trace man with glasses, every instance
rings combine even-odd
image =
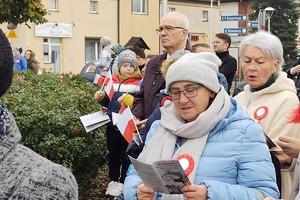
[[[226,78],[228,84],[228,88],[227,93],[230,94],[230,90],[234,76],[236,72],[237,68],[237,62],[235,58],[230,55],[228,50],[231,44],[231,39],[229,35],[224,33],[217,33],[216,36],[215,40],[213,43],[214,50],[219,58],[221,59],[222,63],[222,64],[219,68],[219,72],[223,74]]]
[[[159,99],[157,96],[161,90],[165,88],[165,81],[160,71],[161,66],[162,62],[168,58],[176,51],[185,49],[190,50],[189,44],[187,44],[188,33],[189,29],[189,21],[187,17],[183,14],[178,12],[170,12],[165,16],[161,19],[159,27],[156,31],[159,35],[160,41],[162,45],[166,52],[160,55],[151,58],[147,64],[146,72],[140,92],[135,96],[133,105],[132,112],[139,122],[137,123],[142,127],[146,120],[151,114],[159,103]]]

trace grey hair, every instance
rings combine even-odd
[[[109,37],[105,36],[101,38],[100,41],[100,46],[103,48],[111,44],[111,39]]]
[[[284,64],[283,51],[283,47],[281,42],[279,38],[276,36],[272,34],[265,31],[259,31],[257,32],[249,35],[245,37],[242,41],[240,45],[240,47],[239,52],[242,60],[243,58],[244,51],[247,46],[252,46],[260,49],[263,53],[265,55],[273,60],[279,59],[279,66],[277,72],[274,74],[278,75],[282,70],[282,65]]]
[[[174,11],[172,12],[167,13],[167,15],[163,17],[170,16],[174,15],[176,19],[176,26],[185,28],[186,29],[189,31],[189,21],[186,15],[183,14],[179,12]]]

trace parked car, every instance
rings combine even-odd
[[[82,68],[82,69],[80,73],[80,76],[83,77],[88,81],[92,83],[93,83],[94,79],[97,73],[98,74],[105,75],[105,72],[103,71],[103,67],[102,67],[98,65],[97,64],[97,60],[93,60],[89,62]]]

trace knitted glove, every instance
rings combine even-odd
[[[134,98],[132,95],[128,94],[126,94],[123,99],[122,103],[126,104],[125,105],[130,107],[131,109],[132,107],[132,106]]]

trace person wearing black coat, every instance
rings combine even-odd
[[[289,78],[293,79],[296,75],[296,80],[295,84],[297,91],[297,95],[299,99],[300,93],[300,58],[298,58],[295,62],[291,64],[291,65],[286,71],[288,78]]]
[[[227,92],[230,96],[230,90],[237,68],[237,61],[234,57],[230,55],[228,50],[231,45],[231,40],[230,36],[224,33],[217,33],[216,36],[214,43],[213,41],[214,52],[215,50],[217,56],[221,59],[222,63],[222,64],[219,68],[219,72],[223,74],[226,78],[228,84],[228,88]]]

